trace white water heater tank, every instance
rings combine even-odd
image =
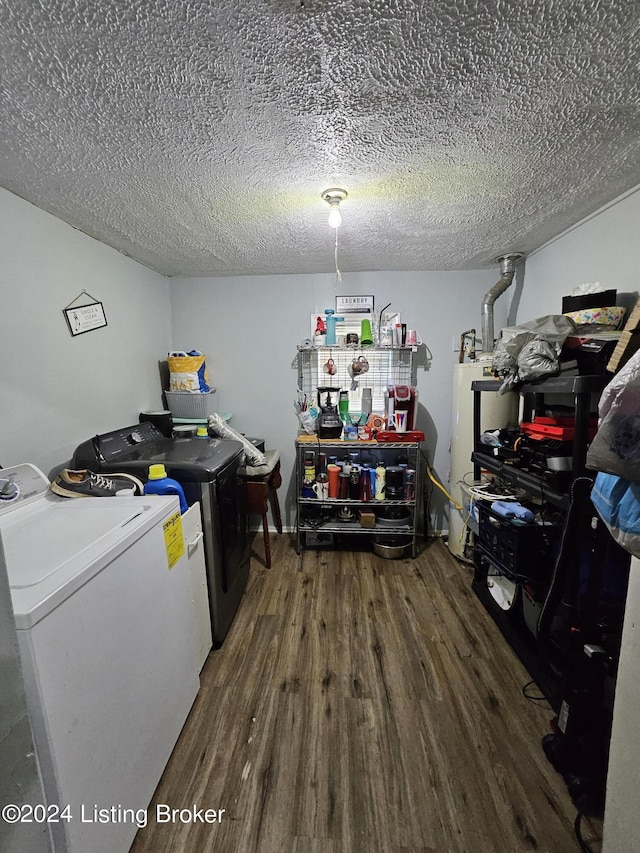
[[[493,378],[490,372],[491,362],[479,361],[454,365],[453,396],[451,431],[449,492],[462,507],[462,511],[457,510],[453,503],[449,502],[449,524],[448,547],[452,555],[463,557],[466,537],[466,522],[468,514],[468,492],[461,486],[464,479],[471,483],[473,467],[471,457],[474,447],[473,424],[473,393],[470,386],[473,381]],[[519,395],[513,391],[499,397],[497,392],[501,385],[500,380],[495,380],[496,392],[482,392],[480,431],[517,425]]]

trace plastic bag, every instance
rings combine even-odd
[[[299,421],[300,426],[306,434],[312,434],[316,433],[317,423],[317,415],[314,408],[305,411],[297,412],[297,416]]]
[[[588,450],[586,463],[588,468],[615,475],[634,482],[640,482],[640,351],[638,351],[604,389],[599,405],[600,420],[598,430]]]
[[[566,337],[575,334],[577,330],[576,324],[569,318],[564,315],[547,315],[519,326],[502,328],[493,356],[493,372],[505,379],[498,393],[503,394],[513,389],[519,384],[556,373],[560,370],[559,356]]]
[[[169,392],[182,391],[200,393],[207,393],[211,390],[207,371],[205,355],[196,350],[187,353],[182,351],[169,353],[167,359],[170,376],[170,383]]]
[[[628,552],[640,558],[640,484],[630,482],[618,476],[604,473],[598,473],[591,494],[591,499],[596,509],[615,541]]]

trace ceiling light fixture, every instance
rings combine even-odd
[[[324,191],[320,197],[329,204],[330,208],[328,219],[328,225],[336,229],[342,224],[342,218],[340,210],[340,202],[345,200],[347,196],[346,190],[339,188],[331,188]]]

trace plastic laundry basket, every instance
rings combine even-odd
[[[201,419],[206,418],[210,415],[215,413],[215,404],[214,400],[215,390],[205,393],[183,392],[177,392],[165,391],[167,404],[174,418],[190,418]]]

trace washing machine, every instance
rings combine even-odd
[[[213,642],[216,647],[221,645],[231,625],[247,584],[250,562],[250,541],[245,487],[237,474],[243,459],[243,445],[239,441],[208,437],[165,437],[155,425],[145,422],[96,436],[82,443],[75,451],[72,462],[73,468],[108,474],[120,471],[133,474],[143,481],[147,479],[149,464],[164,463],[168,476],[182,484],[189,505],[199,502],[200,506]]]
[[[0,469],[0,541],[5,557],[29,711],[46,800],[48,824],[55,850],[67,853],[127,853],[200,688],[193,628],[190,585],[177,497],[60,498],[50,492],[48,479],[32,464]]]

